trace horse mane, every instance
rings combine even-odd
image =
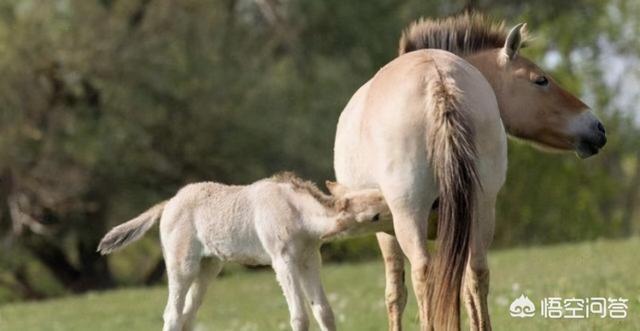
[[[421,18],[409,25],[403,32],[399,44],[399,55],[421,49],[439,49],[448,51],[460,56],[470,55],[485,50],[504,47],[508,32],[505,28],[505,22],[492,19],[483,14],[476,12],[466,12],[441,19]],[[523,40],[528,40],[525,33]]]
[[[274,182],[290,184],[294,190],[299,191],[305,192],[309,194],[315,199],[323,205],[330,208],[333,208],[335,204],[335,198],[331,195],[329,195],[320,190],[315,183],[301,178],[293,172],[289,171],[284,171],[275,174],[268,179]]]

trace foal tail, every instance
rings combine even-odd
[[[161,216],[167,201],[163,201],[155,205],[135,218],[125,223],[116,226],[103,237],[97,249],[102,255],[106,255],[118,250],[139,239],[159,220]]]
[[[427,103],[426,118],[428,127],[427,140],[427,153],[435,173],[439,187],[438,223],[437,230],[437,252],[427,271],[427,289],[431,321],[437,330],[460,330],[460,289],[468,257],[471,226],[475,205],[475,193],[479,184],[476,166],[476,150],[474,142],[474,132],[465,113],[460,110],[458,96],[460,92],[450,78],[444,77],[434,64],[435,71],[433,79],[429,79],[426,92]]]

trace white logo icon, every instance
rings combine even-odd
[[[523,294],[512,302],[509,308],[510,315],[513,317],[518,317],[522,318],[529,317],[533,317],[535,314],[535,306],[533,302],[529,298]]]

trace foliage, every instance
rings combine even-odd
[[[465,6],[478,7],[513,24],[524,19],[539,38],[525,54],[548,66],[556,79],[588,100],[606,124],[610,141],[600,156],[583,162],[569,155],[547,155],[519,143],[510,143],[508,180],[499,200],[495,246],[538,244],[637,234],[640,217],[636,206],[640,196],[640,135],[634,113],[624,107],[638,102],[628,86],[637,86],[638,70],[624,67],[623,76],[611,74],[610,63],[637,64],[640,5],[631,0],[566,2],[550,1],[370,1],[365,4],[350,1],[120,0],[0,0],[0,135],[0,270],[0,300],[16,300],[125,284],[155,283],[163,267],[155,235],[108,260],[94,253],[98,239],[109,227],[127,220],[188,182],[208,180],[242,184],[264,177],[278,170],[293,170],[318,182],[332,177],[332,146],[338,115],[354,91],[395,55],[400,30],[418,16],[442,16],[460,11]],[[368,257],[377,253],[373,237],[329,245],[323,252],[334,260]]]

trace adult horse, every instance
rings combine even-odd
[[[418,303],[422,330],[458,330],[461,290],[473,330],[491,330],[487,302],[489,274],[486,254],[494,233],[494,212],[496,196],[505,180],[507,161],[506,134],[555,150],[574,150],[582,158],[595,154],[607,142],[603,126],[584,103],[562,88],[541,69],[518,53],[524,39],[523,23],[506,33],[503,26],[477,14],[465,14],[441,20],[420,20],[405,30],[400,43],[400,56],[389,63],[355,93],[341,114],[336,134],[334,166],[338,181],[352,188],[380,187],[393,215],[395,235],[377,234],[385,262],[386,278],[386,298],[390,330],[401,330],[401,317],[406,301],[402,252],[410,261],[413,287]],[[437,238],[438,252],[432,256],[427,252],[427,220],[432,204],[439,197]]]

